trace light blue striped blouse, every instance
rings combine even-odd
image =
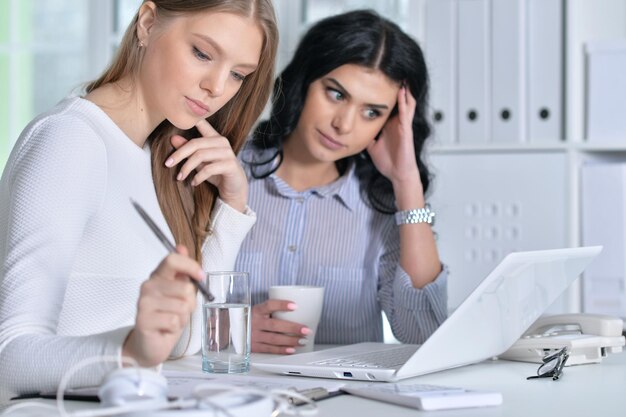
[[[264,302],[268,296],[268,288],[273,285],[315,285],[325,287],[323,312],[316,336],[316,343],[329,344],[343,344],[383,340],[382,310],[386,313],[395,337],[403,343],[422,343],[447,317],[447,274],[445,267],[435,281],[420,289],[413,288],[409,277],[399,264],[400,253],[398,228],[392,215],[385,215],[369,208],[360,196],[358,179],[351,167],[344,175],[332,184],[299,192],[295,191],[275,174],[261,180],[250,177],[249,205],[257,214],[257,221],[242,245],[236,264],[236,270],[247,271],[250,275],[253,305]],[[243,160],[251,153],[243,152]]]

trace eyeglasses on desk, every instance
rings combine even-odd
[[[527,377],[527,379],[550,378],[553,380],[558,380],[561,376],[565,365],[569,357],[566,346],[557,351],[546,356],[542,359],[543,363],[539,367],[537,371],[537,375]]]

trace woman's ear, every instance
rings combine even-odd
[[[138,15],[137,30],[137,37],[142,43],[146,44],[151,30],[156,21],[157,13],[157,7],[153,1],[147,1],[142,4],[139,10]]]

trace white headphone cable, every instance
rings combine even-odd
[[[61,417],[67,417],[71,416],[67,412],[64,405],[64,392],[72,376],[79,370],[87,366],[94,364],[111,362],[118,363],[120,362],[120,357],[110,355],[108,356],[98,356],[87,358],[73,365],[63,376],[58,386],[56,398],[57,408]],[[139,366],[136,360],[130,357],[121,357],[121,364],[129,364],[135,367],[139,370]]]
[[[310,416],[318,414],[318,405],[310,398],[296,391],[281,389],[273,389],[266,391],[256,388],[230,385],[226,386],[215,383],[202,383],[193,388],[193,395],[199,402],[203,402],[222,412],[229,417],[231,415],[228,411],[213,401],[209,391],[215,391],[222,392],[227,391],[231,393],[249,394],[258,395],[264,397],[270,397],[276,405],[273,415],[279,414],[289,416]],[[303,405],[298,407],[294,406],[289,399],[297,399],[302,401]]]
[[[36,402],[26,402],[13,405],[6,409],[2,414],[3,417],[17,410],[25,408],[43,408],[56,411],[60,414],[60,417],[70,417],[70,416],[64,406],[64,391],[72,375],[79,370],[94,363],[111,362],[119,363],[119,358],[116,356],[95,356],[83,360],[72,366],[62,377],[57,390],[56,407],[48,404],[44,404]],[[138,363],[132,358],[126,357],[122,357],[121,360],[122,364],[127,363],[137,367]]]
[[[62,377],[57,390],[56,407],[51,405],[33,402],[20,403],[6,409],[2,416],[23,408],[39,408],[57,411],[61,417],[104,417],[124,413],[128,413],[136,411],[152,411],[179,408],[183,409],[194,407],[201,401],[228,416],[232,415],[228,410],[214,401],[208,391],[214,391],[245,394],[246,393],[271,398],[275,404],[274,415],[280,414],[290,416],[311,416],[317,414],[318,410],[317,404],[309,398],[295,391],[280,389],[265,391],[255,388],[227,385],[218,385],[214,383],[204,383],[195,387],[193,391],[193,397],[167,402],[153,402],[143,401],[132,404],[128,403],[120,406],[84,410],[68,413],[64,404],[64,396],[65,390],[74,374],[83,368],[94,364],[106,362],[120,363],[119,356],[97,356],[84,359],[71,367]],[[137,369],[139,379],[141,369],[133,358],[121,357],[121,363],[131,365]],[[307,404],[296,408],[289,400],[297,399]]]

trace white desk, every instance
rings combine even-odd
[[[484,408],[426,412],[347,395],[343,395],[318,402],[321,417],[353,416],[364,417],[395,417],[425,415],[441,417],[457,416],[462,417],[493,417],[497,416],[510,417],[520,416],[527,417],[592,417],[596,416],[609,417],[626,417],[626,353],[610,355],[599,364],[566,367],[561,380],[542,379],[529,381],[525,378],[536,373],[537,364],[505,361],[490,361],[423,376],[403,381],[403,383],[424,383],[464,387],[468,388],[501,391],[504,400],[501,406]],[[171,370],[190,370],[197,371],[201,369],[200,357],[196,356],[166,363],[164,368]],[[94,404],[72,402],[67,409],[92,408]],[[46,414],[21,411],[11,416],[41,416]],[[252,370],[251,375],[272,375],[260,371]],[[50,400],[40,400],[50,404],[55,404]]]
[[[505,361],[490,361],[405,380],[401,383],[423,383],[463,387],[467,388],[500,391],[503,395],[503,405],[495,407],[426,412],[348,395],[344,395],[317,402],[320,409],[319,417],[353,416],[364,417],[396,417],[422,415],[472,417],[476,416],[485,417],[499,416],[512,417],[518,416],[529,417],[549,416],[586,417],[600,416],[605,417],[626,417],[626,353],[611,354],[599,364],[595,364],[566,367],[560,380],[554,381],[550,378],[526,381],[526,377],[536,373],[539,364]],[[201,365],[198,356],[166,363],[165,369],[176,370],[199,370]],[[253,369],[252,375],[274,375]],[[252,360],[261,355],[253,354]],[[284,378],[297,378],[289,375]],[[298,378],[311,381],[311,378]]]

